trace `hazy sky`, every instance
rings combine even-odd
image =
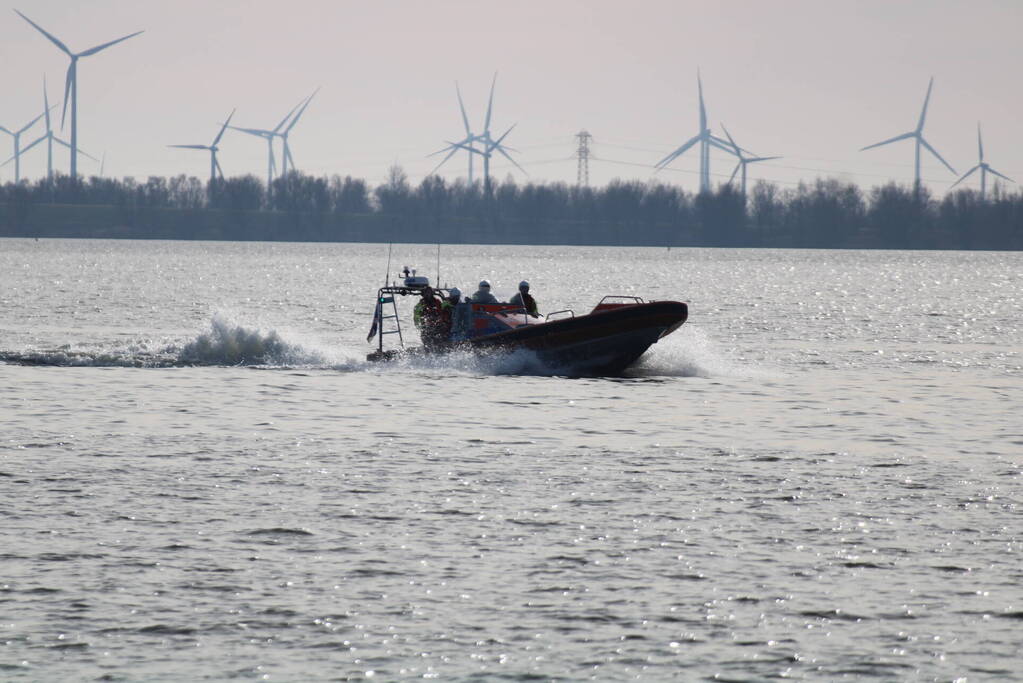
[[[453,85],[458,80],[476,133],[481,129],[491,77],[499,71],[492,125],[494,135],[517,123],[507,140],[529,177],[515,171],[516,180],[576,181],[575,133],[584,128],[594,136],[591,182],[659,178],[696,189],[697,155],[690,153],[656,176],[650,166],[698,131],[696,69],[701,68],[711,129],[720,135],[723,122],[739,144],[761,155],[783,155],[785,159],[750,166],[750,176],[788,184],[834,175],[866,186],[913,177],[911,140],[863,153],[858,148],[915,128],[929,77],[936,79],[924,135],[960,173],[977,163],[976,124],[983,124],[986,159],[995,169],[1023,182],[1023,88],[1019,81],[1023,58],[1023,1],[935,2],[784,0],[766,2],[600,1],[269,1],[25,0],[0,11],[0,59],[3,87],[0,125],[19,128],[42,110],[42,78],[47,76],[51,102],[60,104],[68,59],[13,11],[16,7],[78,52],[143,28],[146,33],[79,62],[79,144],[84,151],[106,156],[106,175],[209,175],[205,152],[168,149],[167,144],[210,143],[229,112],[237,106],[234,124],[270,129],[317,85],[323,88],[291,135],[297,168],[313,174],[352,174],[377,184],[396,161],[418,182],[441,158],[425,156],[464,134]],[[230,130],[221,143],[221,164],[228,175],[266,172],[265,142]],[[925,156],[923,177],[940,194],[956,179],[937,162]],[[46,171],[42,145],[24,158],[22,176],[37,177]],[[466,175],[465,155],[457,155],[440,172],[450,179]],[[712,169],[717,181],[728,178],[734,163],[715,152]],[[514,169],[504,161],[493,164],[499,179]],[[2,158],[11,156],[11,140],[0,135]],[[99,165],[82,159],[81,172],[96,173]],[[13,179],[13,164],[0,169],[0,180]],[[41,125],[23,136],[23,145],[43,132]],[[68,154],[59,154],[59,166],[66,170]]]

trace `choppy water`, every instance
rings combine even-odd
[[[1023,604],[1021,557],[1023,254],[992,253],[444,247],[441,279],[468,292],[484,276],[506,297],[527,276],[543,309],[588,309],[606,292],[690,301],[691,320],[625,378],[565,379],[521,356],[485,361],[462,357],[379,366],[364,362],[373,291],[385,274],[386,246],[0,240],[0,679],[15,681],[432,678],[449,680],[712,679],[1020,680]],[[391,271],[407,263],[434,275],[435,246],[396,246]]]

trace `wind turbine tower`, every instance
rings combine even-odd
[[[911,138],[915,140],[915,163],[914,190],[919,191],[921,182],[920,171],[921,146],[925,148],[955,175],[957,173],[946,160],[927,142],[922,133],[925,122],[929,101],[933,85],[933,76],[929,83],[923,106],[917,126],[914,130],[865,147],[859,151],[863,151],[883,146],[898,141]]]
[[[700,165],[700,193],[711,191],[710,176],[710,151],[712,147],[734,154],[732,147],[725,141],[712,134],[707,125],[707,117],[702,88],[702,80],[698,71],[699,119],[700,131],[686,142],[656,164],[657,169],[664,169],[673,161],[695,145],[699,143]]]
[[[77,63],[80,58],[90,56],[116,44],[122,42],[143,32],[139,31],[99,45],[78,53],[74,53],[61,41],[17,10],[15,12],[34,27],[70,58],[70,64],[67,72],[62,117],[62,128],[66,117],[69,97],[71,102],[71,153],[70,172],[72,179],[77,179],[77,156],[78,152],[77,129]]]
[[[1011,182],[1015,183],[1015,181],[990,167],[984,160],[984,153],[981,135],[981,128],[978,122],[978,141],[979,163],[961,176],[949,189],[950,190],[975,172],[979,169],[981,172],[981,198],[984,199],[986,192],[986,174],[990,173]]]

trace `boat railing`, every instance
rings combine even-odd
[[[617,303],[613,301],[608,300],[628,300],[636,304],[641,304],[645,302],[641,297],[625,295],[607,295],[602,298],[598,304],[599,305],[607,303]]]
[[[571,309],[562,309],[564,310],[555,311],[550,313],[546,315],[546,320],[550,321],[554,317],[563,314],[568,314],[568,316],[574,318],[576,313]]]

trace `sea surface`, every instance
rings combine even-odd
[[[1023,253],[838,251],[463,246],[397,245],[381,245],[0,239],[0,681],[397,680],[754,680],[1023,681]],[[380,365],[364,360],[376,288],[406,265],[434,278],[470,293],[484,276],[504,298],[526,277],[543,311],[588,310],[606,293],[688,301],[691,319],[624,377],[571,378],[524,355],[484,359],[463,356]]]

